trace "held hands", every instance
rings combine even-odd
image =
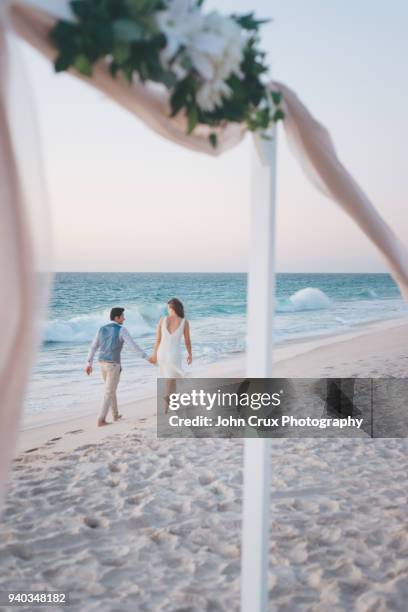
[[[91,374],[93,370],[92,366],[89,364],[88,364],[85,369],[85,371],[88,376],[91,375]]]
[[[157,364],[157,357],[154,353],[153,355],[151,355],[148,359],[149,362],[154,365]]]

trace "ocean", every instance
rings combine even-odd
[[[53,412],[68,419],[71,411],[88,410],[99,404],[102,392],[100,376],[96,365],[93,375],[88,378],[83,371],[89,346],[99,326],[107,322],[111,306],[125,306],[126,326],[140,346],[150,353],[153,345],[158,318],[166,311],[166,301],[173,296],[183,301],[191,327],[194,365],[205,365],[246,349],[246,289],[247,279],[245,274],[177,273],[60,273],[55,276],[48,318],[44,323],[43,340],[32,375],[25,407],[26,414]],[[275,319],[275,341],[278,346],[288,341],[315,335],[347,331],[369,322],[407,315],[407,309],[392,278],[387,274],[315,274],[281,274],[277,275]],[[150,395],[156,381],[157,369],[138,358],[125,347],[123,353],[123,371],[120,389],[120,402],[129,401],[133,398]]]

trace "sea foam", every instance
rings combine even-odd
[[[300,311],[326,309],[331,307],[331,299],[320,289],[311,287],[307,287],[302,289],[301,289],[294,293],[288,298],[280,298],[277,302],[277,312],[293,312]]]
[[[43,336],[44,342],[49,343],[75,343],[88,342],[92,340],[100,326],[109,322],[109,312],[101,311],[99,312],[70,318],[66,320],[56,319],[49,321],[45,328]],[[131,307],[125,311],[126,318],[125,325],[132,335],[141,336],[151,333],[154,329],[154,323],[158,320],[160,313],[157,308],[152,307],[149,312],[150,316],[146,316],[146,312],[141,313],[138,307]],[[157,314],[153,316],[152,310]]]

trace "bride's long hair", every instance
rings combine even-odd
[[[183,303],[177,298],[171,298],[167,303],[167,305],[171,307],[176,313],[178,317],[184,319],[185,316]]]

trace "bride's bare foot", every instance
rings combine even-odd
[[[114,417],[114,420],[115,422],[121,420],[123,417],[123,415],[119,414],[118,415]]]
[[[109,423],[104,419],[98,419],[97,424],[98,428],[99,427],[110,425],[110,423]]]

